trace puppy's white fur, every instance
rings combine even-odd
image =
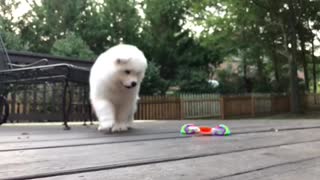
[[[138,94],[140,89],[140,85],[144,77],[145,71],[147,67],[147,61],[142,51],[140,51],[136,46],[125,44],[119,44],[109,49],[98,57],[91,69],[89,83],[90,81],[90,100],[99,121],[99,130],[105,132],[115,132],[126,131],[131,125],[133,121],[135,111],[137,107]]]

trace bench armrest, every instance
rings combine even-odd
[[[21,64],[17,64],[9,63],[8,65],[14,68],[20,68],[31,67],[37,65],[47,65],[48,63],[48,59],[41,59],[37,61],[30,64],[23,65]]]

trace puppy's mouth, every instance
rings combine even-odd
[[[128,89],[132,89],[136,87],[137,86],[137,82],[131,82],[131,84],[130,85],[124,84],[123,85],[124,87]]]
[[[129,85],[121,84],[127,89],[133,89],[137,86],[135,85]]]
[[[134,86],[128,86],[124,85],[125,88],[130,89],[134,88]]]

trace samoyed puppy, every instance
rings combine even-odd
[[[137,102],[139,98],[138,94],[140,89],[140,85],[144,77],[147,66],[147,61],[142,51],[135,46],[126,44],[119,44],[107,50],[98,57],[91,69],[89,81],[90,85],[90,100],[99,122],[98,130],[104,132],[116,132],[127,131],[131,126],[133,122],[134,116],[137,106]]]

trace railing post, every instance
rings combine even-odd
[[[272,95],[270,96],[271,106],[271,114],[274,114],[276,112],[275,108],[276,110],[275,103],[275,99],[274,95]]]
[[[184,118],[184,101],[182,97],[181,99],[181,95],[178,96],[179,100],[180,114],[180,120],[183,120]]]
[[[225,117],[225,101],[224,96],[221,96],[220,99],[220,113],[221,119],[223,119],[224,121]]]
[[[255,110],[255,98],[253,94],[251,94],[251,113],[252,117],[255,117],[256,113],[255,115],[256,108]]]
[[[291,99],[292,94],[288,94],[288,100],[289,112],[292,112]]]

